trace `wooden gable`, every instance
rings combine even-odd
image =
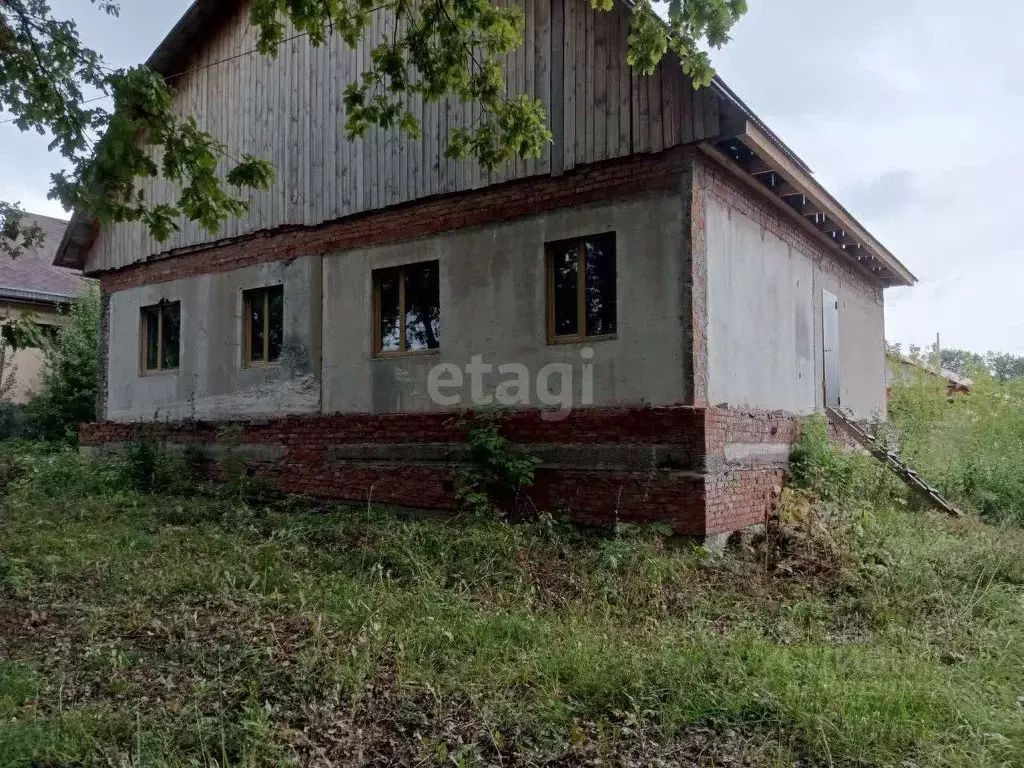
[[[248,22],[249,2],[205,18],[208,37],[203,45],[177,47],[174,57],[167,54],[168,42],[153,57],[176,90],[181,113],[191,115],[235,156],[249,153],[273,161],[278,178],[268,193],[255,193],[247,216],[227,222],[215,237],[183,218],[180,231],[165,243],[154,241],[140,224],[100,226],[85,264],[88,273],[114,269],[175,249],[287,226],[308,226],[417,199],[540,175],[560,174],[582,165],[720,136],[722,111],[717,93],[710,88],[695,92],[674,58],[668,55],[652,77],[635,76],[626,62],[630,15],[624,3],[609,12],[594,11],[587,0],[513,0],[522,6],[526,18],[525,43],[506,59],[505,69],[509,90],[542,100],[555,139],[539,160],[515,160],[493,174],[483,171],[473,162],[446,159],[443,153],[451,128],[472,123],[479,109],[452,99],[429,105],[415,99],[410,106],[422,119],[422,138],[414,139],[397,131],[371,130],[362,140],[345,139],[342,97],[345,86],[369,63],[370,51],[391,26],[381,11],[356,51],[336,37],[316,49],[301,35],[282,45],[276,60],[255,54],[256,32]],[[142,183],[148,201],[174,200],[174,189],[158,178]]]

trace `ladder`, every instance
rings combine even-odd
[[[896,452],[886,449],[874,435],[867,431],[846,414],[836,408],[828,407],[825,413],[840,426],[873,456],[884,463],[911,488],[915,490],[937,509],[957,518],[963,517],[963,513],[949,502],[935,487],[931,485],[912,468],[903,461]]]

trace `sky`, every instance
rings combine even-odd
[[[1024,241],[1016,230],[1024,221],[1024,199],[1019,182],[1024,175],[1024,143],[1016,140],[1017,127],[1024,121],[1024,69],[1019,62],[1024,24],[1024,5],[999,0],[749,0],[750,11],[734,30],[733,41],[712,57],[719,74],[811,168],[820,182],[920,279],[918,286],[886,290],[886,332],[890,342],[931,344],[940,333],[942,346],[1024,353],[1024,306],[1018,286],[1024,285]],[[84,39],[116,67],[144,61],[188,6],[189,0],[122,0],[121,18],[105,17],[84,0],[52,0],[55,14],[75,16]],[[61,168],[57,158],[47,153],[47,140],[0,123],[0,200],[19,200],[28,211],[64,216],[58,204],[46,199],[50,173]]]

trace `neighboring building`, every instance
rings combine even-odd
[[[318,50],[302,38],[286,44],[276,59],[236,55],[253,47],[246,3],[199,0],[149,61],[161,73],[189,73],[174,80],[180,105],[235,152],[269,157],[280,175],[271,192],[255,195],[250,212],[212,237],[188,221],[169,243],[155,243],[139,225],[97,226],[77,214],[56,259],[100,279],[103,298],[102,423],[82,427],[84,446],[115,444],[147,429],[174,442],[213,443],[229,439],[259,474],[286,489],[338,498],[436,508],[452,507],[460,433],[449,413],[495,394],[518,407],[505,430],[544,460],[529,501],[537,508],[569,511],[581,520],[668,520],[682,533],[715,534],[764,520],[782,478],[797,415],[839,404],[860,418],[885,413],[884,288],[916,279],[815,181],[807,167],[721,82],[696,93],[670,55],[651,78],[632,75],[626,63],[627,7],[595,12],[586,0],[525,0],[527,43],[507,60],[509,86],[543,101],[555,140],[540,160],[514,161],[495,174],[444,156],[447,128],[472,120],[472,110],[454,101],[414,106],[423,119],[422,139],[376,130],[360,141],[346,142],[341,94],[373,46],[350,52],[339,39]],[[167,198],[168,188],[158,180],[144,189],[152,203]],[[554,413],[571,381],[572,413]]]
[[[34,322],[46,329],[56,329],[63,321],[60,311],[76,297],[83,283],[80,271],[54,265],[54,257],[67,226],[67,221],[28,213],[26,220],[35,223],[43,231],[45,239],[38,249],[25,251],[15,258],[0,253],[0,323],[7,325],[29,314]],[[26,403],[37,386],[42,364],[42,353],[38,348],[21,346],[15,350],[12,359],[16,369],[16,385],[6,400],[16,403]]]
[[[947,393],[950,397],[956,394],[969,394],[974,383],[972,379],[945,368],[931,366],[920,361],[906,356],[898,356],[890,359],[886,374],[887,387],[891,388],[893,384],[911,382],[921,375],[934,379],[940,379],[946,383]]]

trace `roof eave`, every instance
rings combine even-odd
[[[734,129],[716,146],[705,144],[704,150],[726,164],[730,170],[743,178],[798,221],[821,241],[828,244],[837,257],[882,282],[886,287],[915,285],[917,278],[825,189],[776,137],[766,134],[761,126],[744,113],[742,118],[734,122]]]
[[[0,300],[3,300],[26,304],[59,305],[72,303],[76,297],[71,295],[0,286]]]
[[[72,269],[83,270],[85,265],[85,257],[93,242],[96,232],[96,221],[76,210],[72,216],[71,220],[65,229],[60,243],[54,256],[53,265]]]

